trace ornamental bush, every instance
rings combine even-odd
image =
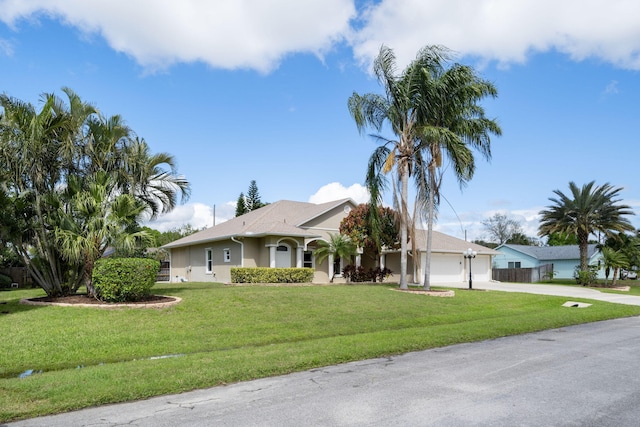
[[[314,270],[311,268],[275,268],[257,267],[251,268],[235,267],[231,269],[231,283],[309,283],[313,281]]]
[[[0,288],[7,288],[11,286],[11,284],[13,281],[11,277],[5,274],[1,273],[0,274]]]
[[[139,301],[149,296],[151,288],[154,286],[157,273],[160,267],[160,263],[156,260],[144,258],[105,258],[97,261],[94,268],[92,279],[96,294],[99,299],[106,302],[130,302]]]
[[[344,278],[351,282],[374,282],[378,281],[382,283],[388,276],[392,274],[391,270],[387,268],[382,269],[379,267],[366,269],[361,266],[357,267],[354,265],[348,265],[343,268],[342,274]]]

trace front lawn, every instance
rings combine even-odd
[[[154,293],[182,297],[180,305],[161,309],[121,309],[107,310],[92,308],[18,305],[19,298],[44,295],[40,290],[0,291],[2,335],[0,350],[0,422],[171,393],[175,393],[350,361],[534,331],[624,316],[640,315],[640,307],[612,304],[596,301],[587,310],[561,307],[568,298],[500,292],[456,290],[455,298],[442,298],[398,292],[385,285],[343,285],[292,287],[226,286],[219,284],[182,283],[156,285]],[[24,378],[18,376],[30,370],[36,372]]]

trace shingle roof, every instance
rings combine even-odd
[[[316,233],[311,232],[303,228],[305,224],[330,210],[352,200],[348,198],[320,204],[283,200],[269,204],[263,207],[209,228],[164,245],[163,248],[172,248],[213,241],[222,240],[237,236],[244,236],[259,237],[267,235],[276,235],[302,237],[322,237]]]
[[[539,260],[556,260],[579,259],[580,257],[578,245],[553,246],[530,246],[524,245],[504,244],[500,247],[506,247],[519,252],[523,253]],[[597,251],[597,244],[589,244],[588,249],[588,257],[591,258]]]
[[[268,235],[290,236],[312,238],[321,236],[304,228],[305,224],[331,210],[348,202],[355,204],[350,198],[319,204],[282,200],[265,206],[261,208],[167,244],[162,248],[174,248],[227,239],[240,236],[249,237],[260,237]],[[433,230],[432,250],[437,252],[460,253],[470,248],[481,254],[499,254],[495,250],[450,236]],[[417,229],[416,234],[417,248],[422,251],[426,250],[427,230]]]
[[[461,253],[470,248],[480,254],[487,254],[496,255],[500,253],[487,247],[470,242],[433,230],[432,233],[432,251],[448,253]],[[416,247],[422,251],[426,251],[427,234],[427,230],[417,229],[416,232]]]

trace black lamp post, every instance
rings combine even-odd
[[[471,263],[471,259],[476,257],[477,253],[478,252],[474,251],[470,248],[468,248],[467,251],[463,252],[463,254],[464,258],[469,260],[469,288],[471,291],[472,287],[472,276]]]

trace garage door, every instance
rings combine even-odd
[[[458,254],[438,254],[436,253],[431,255],[430,280],[432,284],[441,283],[459,282],[463,280],[462,260],[462,256]],[[423,254],[422,261],[422,266],[424,266],[426,261],[426,254]],[[420,281],[423,282],[423,272],[422,272]]]

